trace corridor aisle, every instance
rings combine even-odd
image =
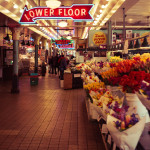
[[[59,88],[59,81],[58,76],[52,75],[44,77],[39,77],[39,84],[36,86],[30,86],[30,82],[29,77],[20,77],[20,94],[10,94],[11,84],[8,82],[2,83],[0,80],[0,150],[105,150],[99,131],[98,124],[95,122],[89,122],[87,116],[86,108],[84,100],[84,93],[83,89],[63,90]]]

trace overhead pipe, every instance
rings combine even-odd
[[[126,18],[125,12],[125,8],[123,8],[123,40],[124,42],[126,38],[126,34],[125,23],[125,16]]]

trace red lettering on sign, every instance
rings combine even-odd
[[[63,18],[67,19],[82,20],[86,20],[93,21],[93,19],[90,14],[90,11],[93,6],[93,4],[83,4],[81,5],[75,4],[70,7],[64,7],[64,6],[54,9],[52,9],[48,7],[35,7],[31,9],[28,10],[26,6],[25,5],[24,11],[21,17],[20,22],[21,23],[27,24],[32,23],[37,23],[34,21],[41,19],[54,19],[54,18],[62,20]]]

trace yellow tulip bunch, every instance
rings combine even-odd
[[[124,59],[120,58],[120,56],[114,56],[110,58],[110,62],[113,63],[115,63],[123,60]]]
[[[144,63],[148,60],[146,59],[150,59],[150,53],[145,53],[141,55],[139,54],[134,55],[133,58],[140,57],[140,60],[144,62]]]
[[[95,82],[91,83],[87,83],[89,84],[83,86],[85,90],[86,89],[90,91],[91,90],[95,91],[93,90],[98,90],[100,88],[104,88],[105,86],[104,82]]]

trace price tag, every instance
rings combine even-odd
[[[111,146],[111,136],[109,134],[108,137],[107,141]]]
[[[81,74],[74,74],[74,77],[81,77]]]
[[[107,135],[108,131],[107,126],[108,125],[104,124],[102,126],[102,133],[106,133]]]

